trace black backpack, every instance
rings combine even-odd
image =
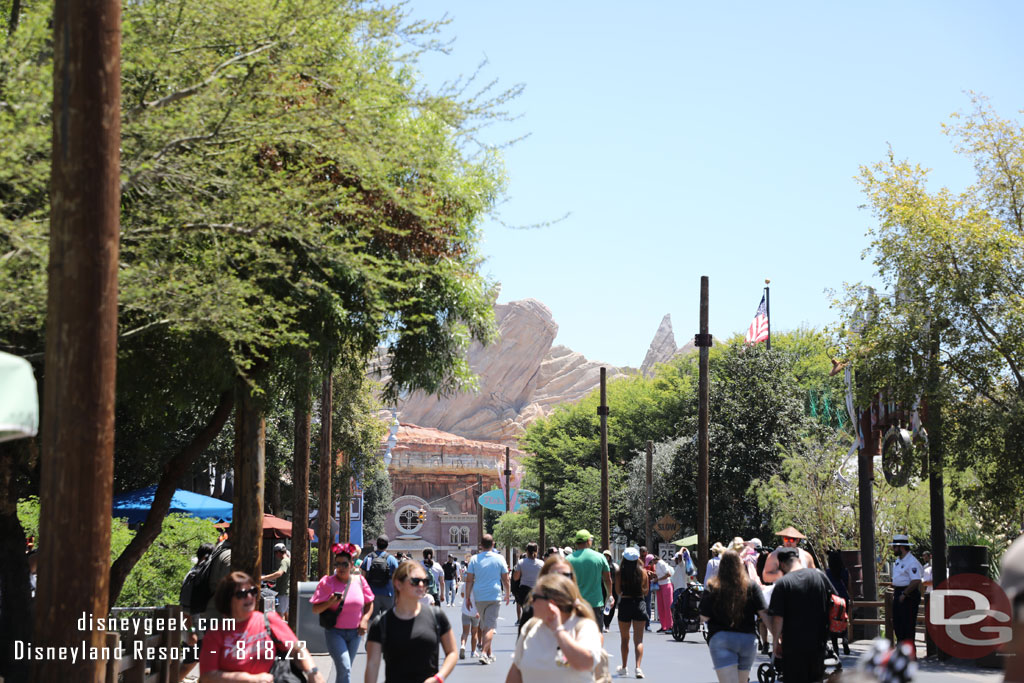
[[[426,570],[428,580],[427,585],[427,593],[433,596],[438,604],[439,602],[439,587],[437,583],[436,577],[433,571],[433,560],[431,566],[427,567],[425,563],[422,565]]]
[[[191,569],[185,578],[179,593],[179,603],[189,614],[198,614],[205,611],[213,594],[213,589],[209,586],[214,558],[221,556],[228,546],[222,544],[216,548],[208,558]]]
[[[386,586],[391,577],[391,571],[388,565],[388,554],[384,551],[380,551],[373,558],[366,572],[366,580],[372,588],[382,589]]]

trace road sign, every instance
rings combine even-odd
[[[670,567],[676,553],[679,552],[679,548],[670,543],[657,543],[658,551],[658,555],[660,559],[670,563]]]
[[[655,523],[655,530],[664,541],[669,542],[675,536],[676,536],[681,528],[679,522],[669,515],[665,515]]]

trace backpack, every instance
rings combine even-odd
[[[215,558],[219,558],[229,547],[221,543],[204,562],[198,564],[189,571],[184,580],[179,593],[179,604],[191,614],[198,614],[206,611],[209,602],[213,595],[213,590],[210,586],[211,573]]]
[[[179,605],[185,609],[188,614],[197,613],[204,610],[194,610],[192,607],[194,601],[198,602],[198,588],[200,581],[200,576],[211,561],[209,557],[207,558],[190,569],[181,586],[179,593]],[[206,597],[208,602],[209,596]]]
[[[439,604],[439,587],[437,583],[436,577],[433,571],[433,564],[430,568],[423,565],[426,570],[428,579],[427,588],[427,593],[435,597],[435,602]]]
[[[366,573],[366,580],[372,588],[382,589],[386,586],[391,576],[391,571],[388,565],[388,556],[386,552],[382,551],[374,556]]]
[[[845,599],[833,593],[831,596],[831,602],[829,610],[829,631],[833,634],[845,633],[848,629],[849,625],[849,617],[847,609],[847,603]]]

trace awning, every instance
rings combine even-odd
[[[22,438],[33,437],[38,433],[39,413],[37,385],[31,365],[28,361],[8,353],[0,352],[0,442]]]
[[[231,501],[226,501],[178,488],[173,495],[168,512],[186,513],[199,518],[230,521],[232,517],[233,505]],[[113,499],[113,516],[127,518],[130,524],[144,522],[151,508],[157,487],[155,485],[146,488],[116,495]]]

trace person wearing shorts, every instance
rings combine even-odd
[[[718,573],[709,581],[700,603],[701,620],[708,624],[709,639],[708,643],[715,673],[720,683],[746,683],[756,653],[755,616],[759,615],[766,622],[768,615],[761,587],[757,582],[750,580],[741,557],[736,551],[731,549],[723,552]]]
[[[481,551],[472,557],[467,568],[466,577],[466,594],[465,599],[470,609],[476,608],[480,615],[481,647],[480,663],[487,665],[495,662],[491,647],[497,624],[500,600],[503,593],[506,605],[510,600],[510,580],[508,567],[503,557],[494,550],[494,539],[490,534],[484,534],[480,545]]]
[[[630,627],[632,625],[636,678],[645,677],[641,668],[643,656],[643,641],[648,612],[645,597],[649,592],[649,579],[646,572],[640,562],[640,554],[637,548],[631,547],[623,551],[622,562],[614,580],[614,593],[618,595],[618,617],[620,636],[620,651],[622,664],[617,667],[615,675],[626,676],[629,651]]]
[[[477,652],[480,639],[479,636],[480,617],[475,607],[473,608],[468,608],[465,598],[465,586],[464,584],[460,592],[463,599],[461,611],[462,631],[459,658],[466,659],[466,644],[468,639],[471,646],[471,652],[473,657],[479,656]]]

